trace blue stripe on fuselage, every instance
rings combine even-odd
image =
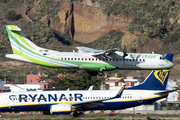
[[[65,66],[71,67],[76,69],[77,67],[72,66],[64,63],[60,63],[56,61],[52,61],[50,58],[46,58],[46,59],[35,56],[27,52],[25,50],[21,49],[21,51],[32,57],[42,60],[46,61],[46,62],[52,62],[57,64],[60,64],[60,65],[65,65]],[[16,48],[20,49],[21,48],[15,45],[14,43],[12,43],[10,40],[11,43],[13,44]],[[18,55],[17,53],[16,55]],[[47,59],[47,60],[46,60]]]

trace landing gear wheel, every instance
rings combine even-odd
[[[104,74],[104,72],[103,71],[99,71],[98,74],[98,76],[103,76]]]
[[[79,111],[75,111],[73,114],[74,117],[79,117],[81,114],[81,112]]]

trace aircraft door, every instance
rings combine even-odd
[[[3,94],[3,105],[8,105],[9,99],[9,95],[5,94],[4,96]]]

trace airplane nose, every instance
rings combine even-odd
[[[167,61],[169,69],[172,69],[170,68],[174,67],[175,64],[173,62],[169,61]]]
[[[170,61],[171,66],[170,64],[171,68],[174,67],[175,64],[171,62]]]

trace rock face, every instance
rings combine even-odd
[[[68,3],[64,2],[60,7],[58,14],[60,21],[53,20],[52,18],[48,18],[47,16],[44,16],[40,21],[46,25],[62,33],[66,33],[70,34],[72,40],[78,41],[84,43],[88,43],[93,41],[104,35],[111,30],[118,29],[122,31],[123,32],[125,32],[126,28],[129,24],[132,18],[126,18],[123,16],[108,16],[104,14],[103,13],[101,9],[96,2],[94,5],[90,0],[86,0],[82,3],[76,3],[78,2]],[[34,0],[32,3],[27,6],[26,7],[25,13],[23,14],[27,20],[33,21],[36,17],[37,13],[36,14],[36,10],[40,1],[38,0]]]
[[[153,40],[149,40],[145,42],[143,43],[145,44],[139,45],[136,47],[136,52],[139,53],[147,53],[158,50],[159,49],[163,47],[163,42],[161,40],[157,39],[151,39]]]
[[[73,14],[74,10],[74,6],[72,2],[69,6],[69,10],[67,10],[65,17],[65,23],[64,28],[64,32],[70,34],[71,39],[74,40],[74,35],[75,31],[74,24],[74,18]]]
[[[62,28],[58,29],[58,31],[63,32],[69,33],[75,41],[78,41],[83,43],[87,43],[91,42],[104,35],[111,30],[115,29],[119,29],[124,32],[126,29],[126,28],[131,20],[127,18],[114,16],[107,16],[101,12],[103,11],[98,7],[89,6],[84,4],[70,3],[63,3],[61,7],[61,9],[58,13],[58,15],[60,19],[60,24],[64,26],[64,32]]]

